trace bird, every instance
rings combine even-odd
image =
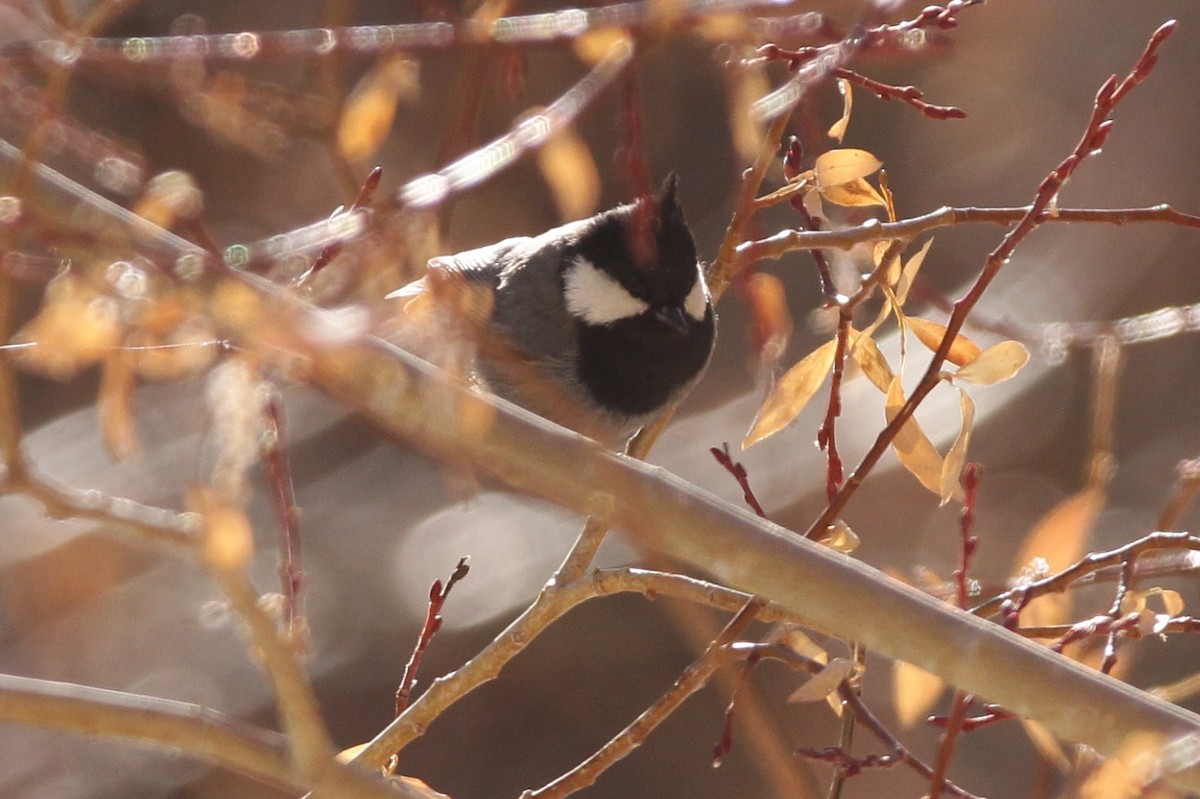
[[[533,237],[517,237],[456,254],[431,258],[425,276],[387,295],[398,307],[392,340],[430,360],[456,364],[476,384],[539,415],[617,449],[657,414],[687,393],[700,378],[710,359],[716,339],[716,317],[692,234],[676,197],[677,179],[672,172],[658,191]]]

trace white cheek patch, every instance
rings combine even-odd
[[[702,322],[705,318],[709,302],[709,293],[703,277],[698,271],[696,281],[683,303],[683,309],[694,321]]]
[[[650,310],[647,303],[634,297],[613,278],[599,270],[585,258],[579,257],[566,273],[564,279],[566,307],[571,315],[589,324],[596,325],[610,324],[626,318],[637,316]]]

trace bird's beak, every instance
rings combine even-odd
[[[688,321],[682,308],[678,306],[672,306],[655,311],[655,316],[680,334],[685,334],[688,330]]]

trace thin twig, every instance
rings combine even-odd
[[[747,472],[744,466],[739,462],[734,461],[730,453],[728,443],[724,442],[720,448],[711,447],[710,452],[720,465],[728,471],[737,481],[743,492],[743,497],[745,501],[757,515],[763,518],[768,518],[750,486]]]
[[[412,691],[416,683],[417,673],[426,650],[442,624],[441,612],[453,586],[467,575],[469,571],[468,558],[462,557],[443,587],[440,579],[434,581],[429,592],[426,618],[412,652],[405,666],[395,699],[395,713],[398,717],[409,705]]]
[[[1057,573],[1027,584],[1015,587],[971,609],[972,613],[985,617],[991,616],[1007,604],[1023,606],[1036,597],[1062,591],[1079,579],[1104,569],[1120,566],[1129,560],[1155,550],[1181,550],[1200,551],[1200,537],[1194,537],[1184,532],[1155,532],[1110,551],[1091,553],[1073,565]]]
[[[278,396],[272,396],[265,405],[266,420],[264,459],[272,489],[272,502],[277,519],[280,556],[278,568],[284,602],[284,617],[291,635],[296,636],[298,620],[303,616],[302,592],[304,580],[304,572],[301,564],[300,509],[297,505],[287,449],[281,408]]]
[[[956,302],[943,339],[916,388],[881,433],[834,499],[811,525],[805,536],[811,538],[819,537],[835,519],[889,447],[897,434],[930,392],[940,383],[941,368],[967,317],[1016,249],[1040,223],[1040,218],[1051,206],[1062,188],[1085,159],[1099,150],[1111,129],[1113,123],[1107,118],[1120,100],[1135,86],[1144,80],[1157,61],[1157,50],[1175,28],[1174,22],[1163,25],[1153,34],[1145,50],[1125,79],[1120,81],[1114,76],[1101,87],[1096,96],[1091,116],[1076,147],[1041,183],[1028,213],[1005,236],[1001,242],[988,256],[976,281],[964,296]]]
[[[619,734],[573,769],[540,789],[524,792],[521,799],[560,799],[593,784],[600,774],[640,746],[652,731],[676,710],[686,699],[705,685],[713,671],[724,662],[722,647],[732,642],[752,621],[763,603],[752,597],[730,621],[699,658],[687,667],[671,687]]]

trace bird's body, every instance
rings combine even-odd
[[[709,359],[715,337],[715,319],[690,232],[674,197],[674,179],[670,178],[659,195],[617,208],[553,229],[539,236],[508,239],[482,248],[430,260],[428,276],[388,296],[407,301],[454,286],[453,297],[483,297],[475,334],[474,376],[492,391],[545,417],[611,445],[619,445],[660,410],[682,395],[700,376]],[[645,212],[645,256],[636,257],[638,213]]]

